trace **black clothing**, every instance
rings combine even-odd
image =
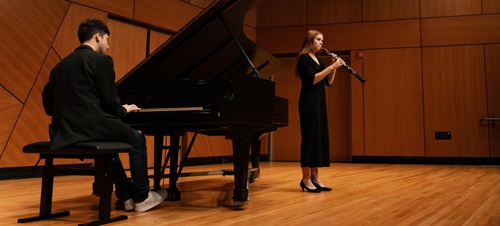
[[[313,84],[315,74],[325,69],[325,66],[321,59],[318,58],[319,64],[315,62],[310,55],[306,53],[299,56],[297,64],[297,72],[301,79],[302,83],[299,101],[300,126],[302,139],[301,144],[301,167],[326,167],[330,166],[329,151],[329,140],[326,103],[325,85],[328,85],[328,76],[316,84]]]
[[[90,46],[82,45],[62,60],[52,69],[49,80],[44,89],[42,95],[44,108],[47,114],[52,116],[52,122],[49,127],[52,145],[51,149],[59,149],[82,141],[113,140],[134,144],[136,140],[133,128],[120,120],[127,115],[126,109],[122,107],[120,100],[117,94],[113,61],[110,56],[95,52]]]

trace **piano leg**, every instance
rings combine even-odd
[[[153,175],[154,190],[158,190],[161,189],[160,182],[163,177],[161,169],[162,168],[163,146],[164,138],[163,134],[155,134],[154,137],[154,177]]]
[[[169,186],[168,190],[167,188],[168,193],[167,200],[172,201],[176,201],[181,200],[181,195],[179,190],[176,185],[176,184],[178,177],[177,168],[178,170],[178,159],[180,147],[179,144],[180,135],[174,133],[170,135],[170,143],[169,147],[170,161],[169,159],[170,165]]]
[[[233,209],[243,209],[243,206],[248,204],[248,169],[250,144],[250,140],[242,139],[244,140],[232,140],[234,161],[234,179],[233,202]]]
[[[170,144],[167,148],[169,157],[164,160],[170,162],[169,181],[168,195],[166,200],[171,201],[177,201],[181,199],[180,192],[176,186],[178,175],[177,171],[178,155],[180,147],[179,144],[179,134],[170,134]],[[160,184],[161,181],[164,177],[162,169],[163,153],[164,148],[165,150],[164,141],[164,133],[154,134],[154,174],[153,178],[154,182],[154,190],[158,190],[162,188]],[[164,163],[167,164],[167,162]]]
[[[252,170],[250,174],[249,182],[252,183],[255,179],[259,177],[260,173],[259,165],[260,159],[261,145],[260,134],[259,134],[252,137],[251,148],[251,156],[252,166]]]

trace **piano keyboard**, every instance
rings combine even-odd
[[[198,111],[203,110],[203,107],[171,107],[169,108],[143,108],[139,111],[142,112],[166,112],[183,111]]]

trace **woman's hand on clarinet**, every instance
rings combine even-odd
[[[332,62],[333,70],[334,70],[344,65],[345,65],[345,63],[343,59],[339,57],[338,58],[335,54],[336,60],[333,58],[332,57]]]

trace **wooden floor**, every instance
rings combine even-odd
[[[411,225],[500,225],[500,166],[414,165],[382,164],[334,164],[330,167],[320,169],[324,183],[333,188],[332,192],[322,192],[318,194],[302,192],[299,186],[300,174],[299,162],[263,162],[261,166],[261,177],[249,186],[249,205],[243,210],[237,211],[229,209],[226,204],[231,197],[233,177],[220,175],[185,177],[179,178],[179,187],[182,193],[182,200],[177,202],[164,202],[158,207],[145,213],[125,212],[121,210],[113,210],[112,216],[127,214],[130,219],[109,225],[253,225]],[[74,225],[97,219],[98,198],[91,195],[92,178],[83,176],[60,176],[55,179],[55,188],[53,210],[71,210],[70,216],[52,220],[18,224],[16,219],[38,214],[41,178],[0,181],[0,225]],[[184,168],[184,172],[227,169],[233,167],[229,164],[191,167]]]

